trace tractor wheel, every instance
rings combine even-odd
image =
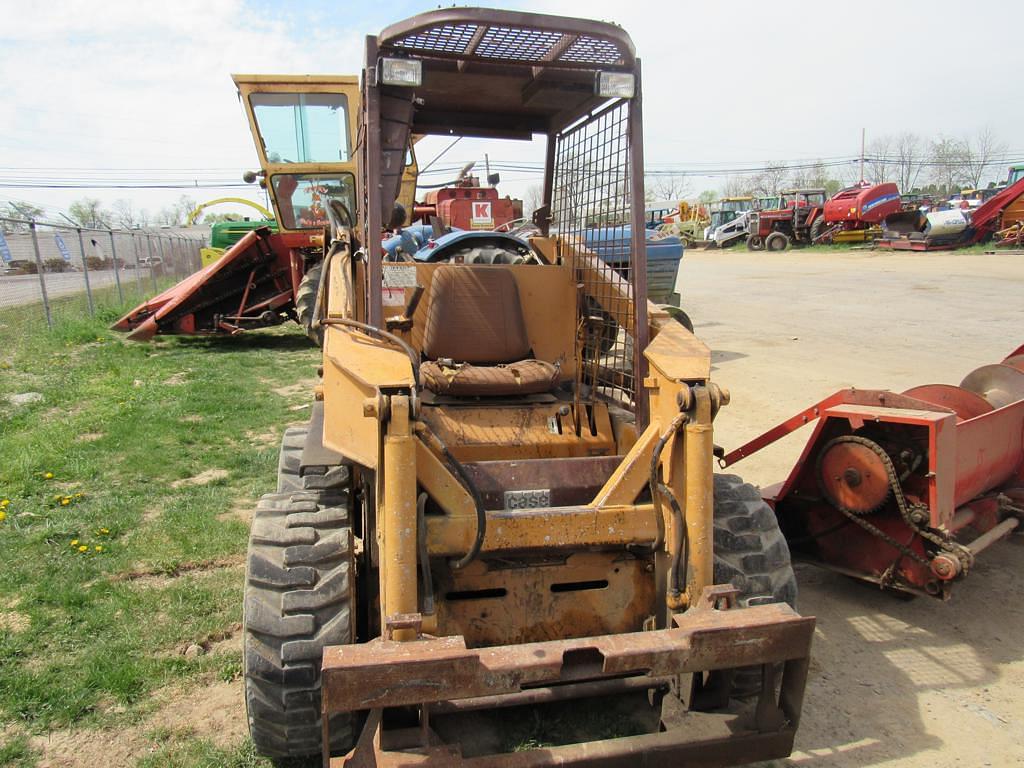
[[[300,475],[301,457],[309,430],[308,425],[288,427],[283,436],[279,455],[277,493],[287,493],[297,491],[325,491],[342,492],[348,483],[349,467],[342,465],[327,468],[325,473]]]
[[[250,735],[258,753],[277,758],[317,755],[321,753],[320,667],[324,646],[354,643],[355,625],[353,548],[348,493],[334,493],[330,506],[324,503],[327,491],[265,494],[259,502],[252,524],[247,561],[243,622],[245,696]],[[353,739],[352,717],[345,715],[331,719],[332,750],[348,749]]]
[[[694,328],[691,319],[687,313],[679,307],[672,305],[662,304],[657,307],[665,311],[677,322],[687,329],[690,333],[694,333]]]
[[[307,270],[300,283],[295,296],[295,307],[299,322],[306,334],[315,343],[322,348],[324,337],[324,331],[322,327],[313,328],[314,312],[322,274],[322,262]]]
[[[760,251],[765,248],[764,239],[759,236],[749,236],[747,240],[747,248],[751,251]]]
[[[810,229],[810,239],[812,245],[817,244],[818,239],[822,234],[826,230],[827,226],[823,217],[819,216],[812,225]],[[832,239],[830,237],[821,244],[830,244]]]
[[[790,246],[790,238],[781,232],[773,232],[765,238],[764,245],[766,250],[779,252],[784,251]]]
[[[739,590],[739,604],[744,606],[783,601],[796,608],[797,584],[791,563],[790,552],[773,510],[762,498],[758,490],[735,475],[715,474],[714,479],[714,580],[716,584],[730,583]],[[742,698],[757,694],[761,685],[761,668],[754,667],[736,670],[733,682],[732,697]]]

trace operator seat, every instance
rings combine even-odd
[[[559,365],[533,359],[514,274],[508,268],[495,266],[443,265],[436,268],[431,284],[422,347],[426,361],[420,367],[421,385],[435,394],[462,397],[502,397],[543,393],[553,390],[559,380]]]

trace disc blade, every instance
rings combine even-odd
[[[1000,408],[1024,398],[1024,372],[1011,366],[999,363],[987,365],[977,369],[966,376],[959,386],[963,388],[975,392],[980,395],[996,408]]]

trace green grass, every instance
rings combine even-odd
[[[238,679],[241,662],[238,653],[217,653],[186,660],[176,649],[225,634],[241,620],[241,564],[248,532],[246,523],[231,511],[251,505],[260,494],[273,489],[278,439],[286,424],[304,419],[311,396],[304,388],[286,396],[272,390],[314,377],[319,355],[295,326],[231,339],[160,338],[153,344],[134,344],[106,328],[124,309],[109,303],[114,291],[97,292],[97,318],[84,317],[77,299],[56,301],[54,329],[46,329],[37,306],[0,311],[0,499],[6,499],[0,537],[4,567],[0,569],[0,764],[30,767],[36,759],[26,737],[61,728],[98,728],[141,719],[147,711],[149,695],[159,687]],[[250,751],[223,753],[205,744],[172,744],[161,762],[149,755],[142,765],[257,765]],[[208,469],[223,470],[223,477],[202,485],[186,482]],[[42,401],[14,407],[8,395],[39,392]],[[130,578],[145,573],[179,574],[175,577]]]
[[[154,752],[144,757],[138,764],[139,768],[262,768],[271,764],[256,754],[251,745],[246,744],[234,749],[222,749],[205,740],[195,739],[172,739]]]

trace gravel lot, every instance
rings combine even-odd
[[[1000,360],[1024,341],[1024,257],[1007,255],[794,251],[781,254],[695,250],[686,254],[679,279],[684,306],[691,313],[699,336],[714,350],[714,379],[731,390],[732,402],[716,419],[716,442],[729,450],[846,385],[900,390],[925,383],[958,383],[972,368]],[[804,714],[793,757],[773,765],[826,766],[1024,766],[1024,609],[1018,599],[1024,589],[1024,535],[988,549],[968,579],[957,585],[948,604],[921,598],[907,601],[843,577],[805,565],[798,566],[801,613],[817,615],[818,623]],[[809,435],[802,431],[729,469],[764,486],[783,479]]]

